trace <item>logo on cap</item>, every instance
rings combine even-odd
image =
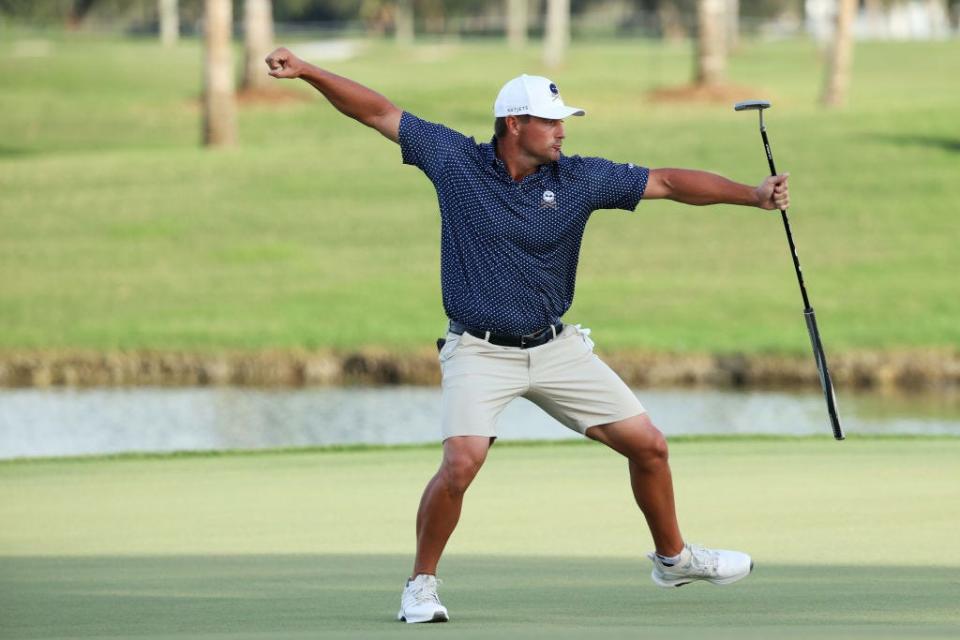
[[[559,89],[555,83],[551,83],[549,86],[549,89],[552,95],[552,100],[556,100],[560,98]]]

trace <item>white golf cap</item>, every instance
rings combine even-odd
[[[494,114],[496,118],[526,114],[549,119],[562,119],[572,116],[584,116],[586,111],[578,108],[566,106],[555,83],[544,77],[528,75],[524,74],[507,82],[499,92],[494,105]]]

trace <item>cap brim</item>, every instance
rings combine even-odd
[[[542,118],[551,119],[562,119],[573,116],[585,116],[585,110],[579,108],[563,105],[552,105],[552,108],[536,112],[530,111],[530,115]]]

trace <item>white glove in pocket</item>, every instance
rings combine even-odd
[[[583,328],[579,323],[573,326],[583,341],[588,347],[592,352],[595,344],[591,338],[589,337],[591,333],[591,329],[587,328]]]
[[[456,334],[448,333],[445,339],[445,343],[439,353],[438,358],[441,363],[445,362],[447,360],[452,356],[459,344],[461,336]]]

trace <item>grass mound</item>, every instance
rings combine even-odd
[[[47,57],[17,58],[15,35],[0,47],[0,322],[0,348],[159,349],[385,347],[400,351],[430,345],[443,324],[439,287],[439,229],[434,189],[416,169],[401,166],[396,146],[339,114],[302,82],[282,86],[304,100],[244,101],[240,119],[240,148],[223,154],[199,149],[200,48],[190,40],[170,51],[153,42],[62,36],[51,40]],[[760,89],[774,106],[766,118],[779,168],[792,173],[793,229],[827,350],[951,347],[960,344],[955,274],[960,271],[956,127],[957,84],[942,79],[960,76],[960,42],[857,43],[849,109],[827,113],[815,105],[821,82],[820,56],[809,42],[747,43],[731,61],[730,82]],[[690,352],[808,352],[808,341],[788,250],[778,216],[732,206],[701,209],[652,200],[632,214],[598,213],[589,224],[582,251],[577,297],[567,319],[593,327],[602,349],[632,348]],[[685,83],[691,66],[688,48],[620,41],[573,46],[567,67],[554,75],[568,100],[591,114],[568,125],[565,151],[657,167],[680,166],[713,170],[740,181],[759,184],[767,171],[754,116],[734,113],[731,104],[663,104],[650,100],[650,90]],[[434,48],[369,45],[356,59],[330,64],[332,70],[369,84],[406,109],[484,140],[492,134],[491,102],[502,81],[522,71],[541,74],[538,49],[514,53],[494,43],[466,43]]]

